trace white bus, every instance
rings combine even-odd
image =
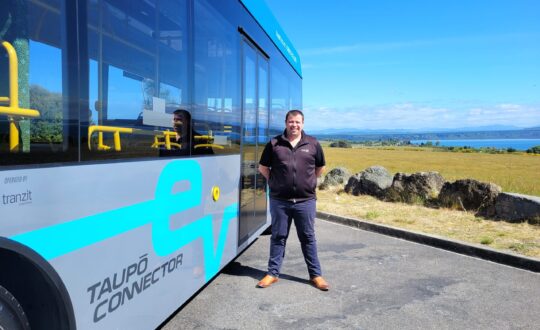
[[[0,16],[0,329],[149,329],[157,327],[260,235],[268,227],[266,182],[256,171],[257,160],[270,135],[280,131],[287,109],[301,108],[301,72],[298,54],[262,0],[2,0]],[[174,112],[179,109],[191,119],[183,126],[173,125]]]

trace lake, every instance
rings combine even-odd
[[[469,140],[411,140],[411,143],[416,144],[426,143],[430,141],[434,144],[438,141],[440,144],[440,146],[455,146],[453,147],[467,146],[475,148],[487,147],[491,147],[499,149],[515,148],[513,149],[524,151],[534,146],[540,146],[540,139],[467,139]]]

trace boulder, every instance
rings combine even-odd
[[[350,171],[343,167],[337,167],[328,172],[324,177],[324,181],[319,185],[319,189],[327,189],[333,186],[339,186],[343,185],[347,182],[351,175]]]
[[[451,183],[446,181],[441,190],[438,199],[440,205],[446,207],[465,210],[474,211],[479,215],[483,216],[492,217],[495,215],[495,202],[497,197],[502,190],[499,186],[492,183],[486,183],[471,179],[462,179]]]
[[[540,224],[540,197],[523,195],[512,193],[500,193],[497,197],[495,204],[496,218],[499,219],[510,222],[521,222],[526,221],[532,224]]]
[[[338,141],[330,143],[329,147],[338,148],[352,148],[352,146],[349,142],[341,140],[339,141]]]
[[[445,181],[443,177],[437,172],[419,172],[414,174],[400,173],[395,173],[391,187],[385,192],[385,200],[411,203],[418,203],[423,204],[437,198]]]
[[[391,186],[393,177],[383,166],[372,166],[350,177],[345,187],[345,191],[350,194],[356,195],[365,194],[383,198],[385,190]]]

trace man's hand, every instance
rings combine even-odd
[[[265,177],[267,181],[269,181],[270,169],[271,168],[261,165],[259,165],[259,172]]]
[[[316,167],[315,171],[316,177],[320,177],[323,173],[325,169],[325,166],[321,166],[323,167]]]

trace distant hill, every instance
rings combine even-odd
[[[432,132],[409,130],[365,130],[343,129],[332,129],[308,132],[320,139],[329,140],[369,141],[384,140],[438,140],[461,139],[540,139],[540,127],[524,128],[519,128],[508,126],[488,126],[484,127],[455,129],[443,129]]]
[[[523,128],[507,125],[489,125],[487,126],[468,127],[458,128],[448,128],[426,129],[428,128],[420,129],[365,129],[343,128],[331,128],[315,130],[310,130],[311,134],[323,135],[340,134],[362,135],[375,134],[395,134],[418,133],[433,133],[456,132],[469,132],[492,131],[510,131],[508,130],[516,131],[526,129],[540,129],[540,127]]]

